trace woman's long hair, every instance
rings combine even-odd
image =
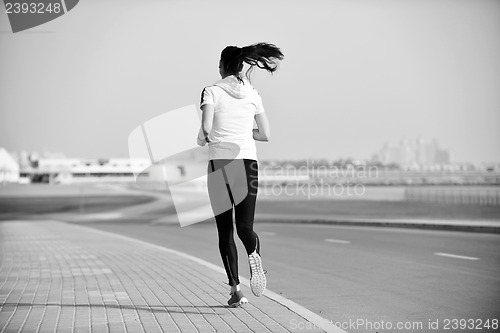
[[[256,43],[242,48],[235,46],[227,46],[221,53],[221,60],[225,73],[236,76],[240,82],[242,79],[239,74],[243,68],[243,64],[246,63],[250,65],[250,67],[245,74],[248,80],[250,80],[250,74],[254,67],[256,66],[269,72],[272,73],[276,71],[278,66],[278,60],[282,60],[284,56],[280,49],[273,44],[265,43]]]

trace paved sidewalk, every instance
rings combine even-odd
[[[228,286],[224,284],[225,275],[186,255],[150,244],[76,225],[52,221],[10,221],[0,223],[0,332],[269,332],[308,332],[339,331],[332,325],[314,326],[321,318],[308,315],[308,310],[296,311],[293,304],[288,304],[273,293],[266,291],[263,297],[256,298],[245,285],[242,289],[251,303],[241,308],[227,308]]]

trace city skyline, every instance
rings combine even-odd
[[[316,158],[299,158],[291,159],[287,158],[275,159],[261,159],[264,161],[289,161],[312,160],[344,161],[348,160],[357,161],[373,162],[385,164],[396,164],[402,166],[414,164],[422,166],[431,165],[462,164],[499,164],[500,162],[495,162],[485,161],[481,162],[467,161],[453,161],[453,151],[441,146],[437,138],[425,138],[420,135],[411,139],[405,135],[396,141],[386,141],[378,150],[367,156],[359,158],[354,158],[347,156],[334,157],[328,156]],[[96,156],[91,157],[83,156],[78,156],[62,152],[48,151],[29,151],[25,150],[15,151],[6,150],[18,159],[22,158],[26,159],[29,156],[35,156],[38,158],[96,160],[116,159],[123,158],[128,159],[128,156]],[[189,153],[192,158],[195,151]],[[393,157],[396,153],[397,157]]]
[[[394,163],[400,165],[405,165],[409,166],[414,165],[424,166],[428,165],[445,164],[450,164],[452,160],[450,157],[451,153],[449,150],[441,148],[438,141],[435,137],[431,140],[418,136],[417,138],[411,139],[404,137],[398,143],[390,142],[386,142],[382,148],[372,157],[372,160],[379,161],[385,164],[389,164]]]
[[[277,158],[264,158],[261,160],[305,160],[303,159],[320,160],[324,159],[329,160],[354,160],[373,161],[379,159],[380,151],[386,146],[396,146],[405,141],[415,141],[423,136],[419,135],[415,138],[410,138],[404,135],[395,141],[385,140],[381,147],[366,156],[354,157],[349,155],[343,156],[307,156],[291,158],[287,157]],[[51,157],[89,159],[89,160],[96,159],[121,158],[129,158],[128,154],[106,155],[90,155],[84,156],[75,154],[71,152],[55,151],[51,149],[39,150],[30,150],[26,149],[12,150],[0,145],[0,148],[5,148],[11,153],[18,155],[23,152],[30,154],[37,154],[41,156]],[[454,164],[466,163],[477,164],[495,164],[500,163],[500,160],[485,160],[481,161],[465,160],[458,160],[454,159],[454,151],[450,149],[440,147],[440,149],[445,151],[449,154],[447,163]],[[431,141],[428,137],[423,139],[427,141],[438,142],[440,141],[434,136]],[[404,163],[390,162],[386,163],[394,163],[404,165]]]

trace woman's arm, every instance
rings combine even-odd
[[[208,136],[212,129],[213,124],[214,112],[214,106],[210,104],[205,104],[201,106],[202,114],[202,124],[201,128],[205,139]]]
[[[207,142],[204,137],[202,127],[200,126],[199,132],[197,138],[197,143],[198,145],[203,147],[204,146],[208,143]]]
[[[257,124],[258,128],[257,129],[253,129],[253,136],[254,140],[267,142],[270,138],[270,129],[269,122],[267,116],[265,112],[261,112],[261,113],[255,115],[255,120]]]

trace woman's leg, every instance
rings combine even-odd
[[[260,254],[260,243],[258,235],[253,230],[255,211],[256,201],[258,186],[258,162],[254,160],[244,159],[244,162],[246,174],[246,184],[248,191],[248,193],[244,200],[239,203],[235,206],[235,216],[237,233],[244,245],[247,253],[249,255],[255,251]]]
[[[266,288],[266,277],[262,265],[262,260],[260,256],[260,242],[258,236],[253,229],[256,199],[258,187],[258,163],[254,160],[245,159],[244,161],[246,172],[246,180],[248,193],[244,200],[235,206],[235,215],[237,232],[245,247],[248,256],[251,276],[250,281],[250,287],[255,296],[261,296]]]
[[[232,217],[233,209],[220,214],[215,217],[217,226],[219,242],[219,249],[225,270],[228,278],[228,282],[230,286],[236,286],[240,283],[238,275],[238,258],[237,249],[234,241],[233,232],[233,219]]]
[[[233,222],[233,208],[232,199],[226,186],[226,176],[221,174],[210,174],[216,171],[223,171],[223,168],[230,160],[210,160],[208,167],[208,187],[210,200],[215,217],[217,227],[219,244],[219,249],[228,280],[229,285],[236,286],[240,283],[238,275],[238,260],[237,249],[235,244],[233,235],[234,231]]]

